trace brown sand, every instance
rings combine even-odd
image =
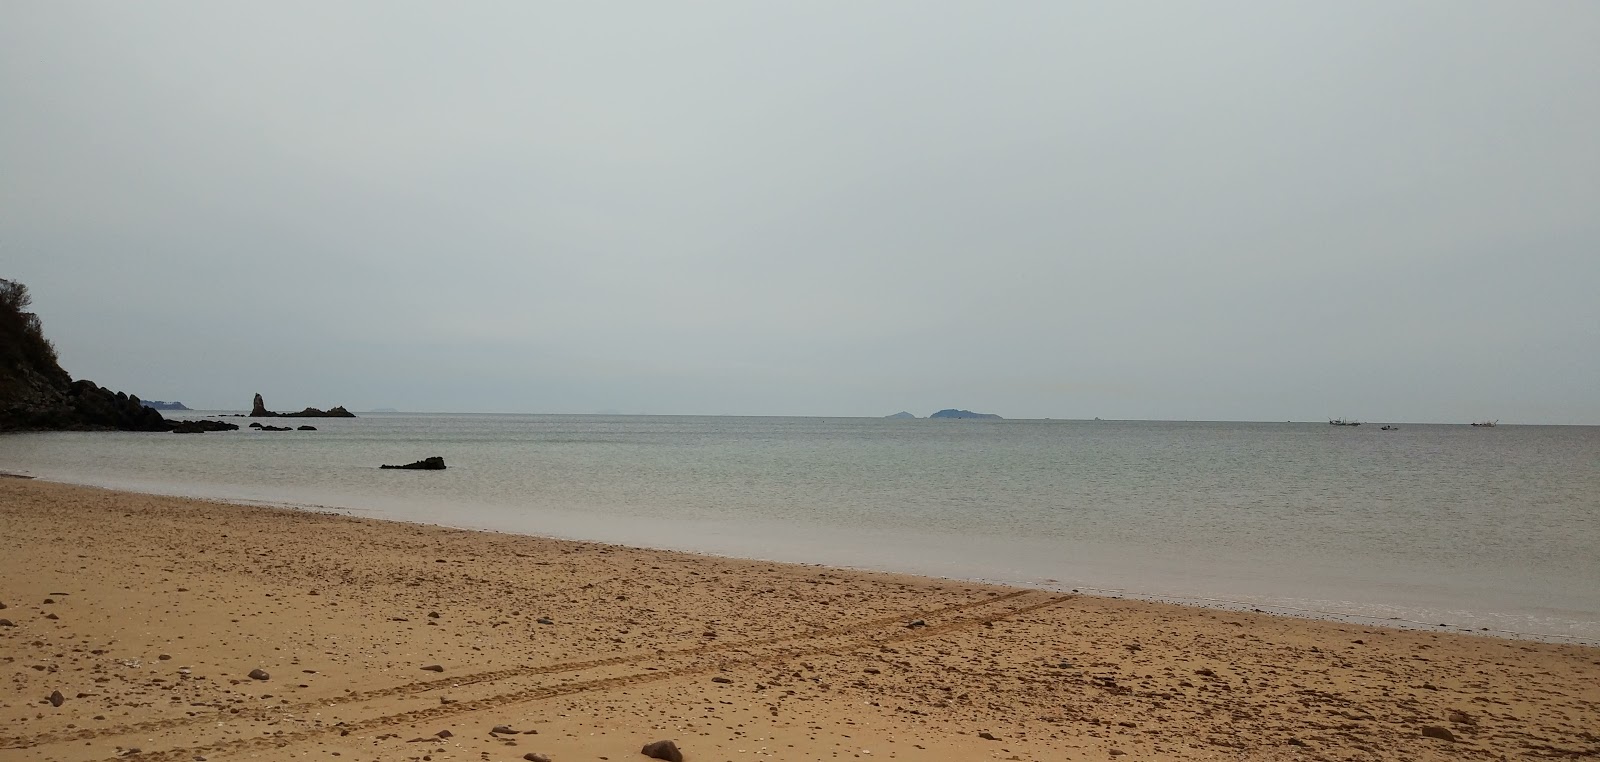
[[[1342,624],[908,577],[736,560],[167,498],[6,478],[0,487],[0,616],[15,624],[0,627],[0,760],[29,760],[141,759],[519,760],[534,752],[556,760],[637,760],[645,742],[674,738],[690,762],[759,759],[1051,760],[1074,759],[1444,759],[1600,755],[1600,649]],[[1448,730],[1454,741],[1423,736],[1427,725]],[[521,733],[491,734],[499,724]]]

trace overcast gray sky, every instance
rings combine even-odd
[[[278,409],[333,405],[450,411],[873,415],[956,406],[1013,416],[1281,420],[1343,415],[1369,420],[1600,423],[1600,2],[904,3],[86,3],[10,1],[0,5],[0,276],[25,281],[68,370],[114,388],[203,407],[243,407],[258,390]]]

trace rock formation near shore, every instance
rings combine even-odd
[[[142,400],[141,404],[147,407],[158,410],[187,411],[192,409],[180,401]]]
[[[103,388],[88,380],[73,380],[68,372],[60,367],[53,345],[45,338],[37,315],[26,310],[32,302],[25,285],[0,278],[0,430],[100,430],[167,431],[171,426],[158,411],[144,406],[137,397]]]
[[[352,418],[357,417],[342,406],[336,406],[325,411],[315,408],[309,407],[299,412],[289,413],[279,413],[266,409],[262,395],[258,393],[254,395],[252,410],[248,417],[341,417]]]
[[[239,430],[239,425],[220,421],[204,420],[171,421],[171,432],[176,433],[200,433]]]

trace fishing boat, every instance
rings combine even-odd
[[[1474,427],[1495,427],[1498,423],[1498,419],[1493,421],[1482,421],[1469,424]]]
[[[1328,421],[1330,425],[1343,426],[1360,426],[1362,422],[1350,420],[1345,418],[1338,418],[1336,419],[1331,419]]]
[[[1380,430],[1387,431],[1391,431],[1398,430],[1399,427],[1391,425],[1385,425],[1380,428]]]

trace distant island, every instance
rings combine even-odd
[[[266,409],[262,395],[257,393],[254,397],[252,410],[248,417],[334,417],[355,418],[355,415],[342,406],[336,406],[325,411],[320,409],[309,407],[299,412],[289,413],[278,413]]]
[[[932,419],[977,419],[1002,420],[1001,416],[995,414],[977,413],[968,410],[952,409],[945,409],[928,416]]]
[[[906,411],[903,411],[890,415],[884,417],[888,419],[916,419],[918,416]]]
[[[142,400],[141,404],[146,407],[158,410],[187,411],[191,409],[179,401]]]

